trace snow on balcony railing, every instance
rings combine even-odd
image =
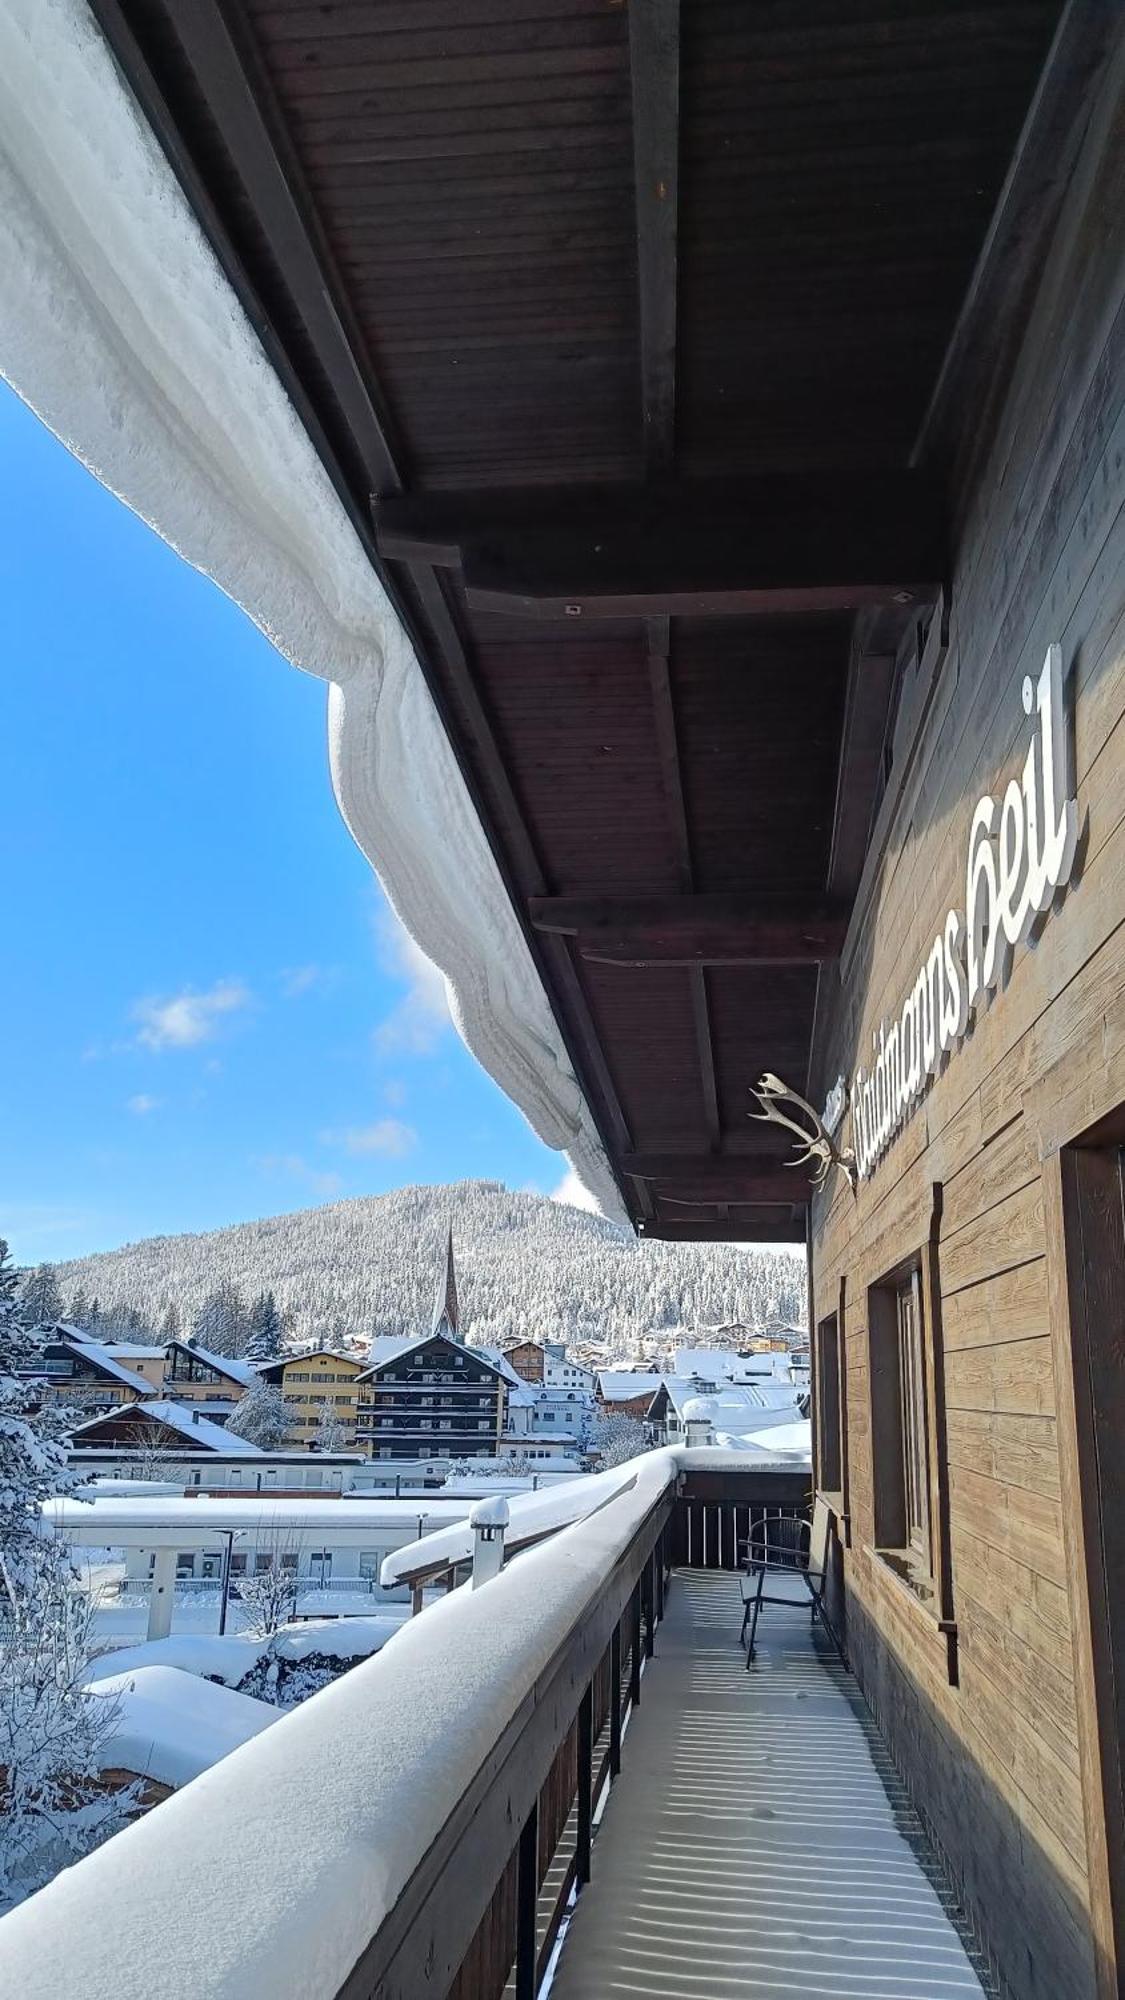
[[[589,1514],[521,1556],[480,1592],[455,1591],[403,1627],[383,1651],[283,1718],[0,1921],[0,1990],[39,2000],[73,1992],[94,2000],[238,2000],[261,1991],[275,2000],[330,2000],[378,1932],[450,1816],[571,1632],[597,1603],[611,1573],[684,1469],[746,1470],[735,1454],[669,1449],[648,1453],[612,1474],[619,1485]]]
[[[511,1496],[505,1540],[509,1553],[527,1543],[560,1531],[590,1516],[635,1484],[637,1461],[630,1461],[597,1475],[581,1475],[551,1488]],[[471,1519],[441,1527],[390,1553],[381,1566],[380,1581],[386,1588],[425,1574],[435,1574],[472,1559],[474,1535]]]

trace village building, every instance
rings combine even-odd
[[[206,1413],[219,1421],[226,1421],[231,1410],[257,1378],[253,1364],[236,1358],[215,1353],[193,1340],[176,1338],[166,1342],[163,1384],[165,1396],[206,1407]]]
[[[593,1396],[596,1383],[596,1370],[569,1355],[565,1342],[543,1342],[526,1339],[504,1347],[503,1358],[522,1380],[548,1387],[577,1390]]]
[[[123,1347],[94,1341],[76,1329],[60,1322],[51,1330],[26,1378],[42,1393],[45,1403],[61,1403],[89,1413],[133,1403],[153,1393],[160,1383],[119,1359]]]
[[[258,1376],[281,1391],[291,1421],[286,1442],[314,1447],[326,1419],[335,1419],[342,1431],[342,1443],[353,1444],[357,1435],[359,1381],[364,1372],[363,1363],[354,1355],[336,1349],[320,1348],[303,1353],[287,1354],[255,1365]]]
[[[357,1376],[358,1406],[357,1439],[373,1458],[406,1461],[493,1456],[499,1451],[505,1428],[509,1388],[519,1380],[497,1353],[467,1345],[460,1337],[461,1321],[452,1241],[449,1237],[429,1335],[408,1340],[385,1335],[372,1341],[370,1365]]]
[[[521,1380],[530,1383],[540,1384],[544,1381],[545,1361],[545,1348],[542,1342],[526,1339],[507,1346],[503,1350],[505,1359]]]
[[[279,1497],[312,1491],[327,1496],[350,1491],[365,1460],[356,1451],[265,1450],[202,1415],[199,1406],[156,1400],[115,1410],[74,1426],[68,1448],[68,1462],[99,1481],[103,1491],[106,1481],[145,1481],[180,1487],[185,1495],[238,1496],[259,1491]]]

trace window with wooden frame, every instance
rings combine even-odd
[[[948,1498],[940,1318],[940,1288],[937,1263],[941,1213],[941,1188],[935,1183],[930,1238],[924,1247],[868,1290],[868,1321],[872,1475],[875,1552],[933,1614],[949,1642],[949,1677],[957,1680],[956,1642],[948,1532]]]
[[[841,1384],[843,1358],[841,1354],[839,1315],[834,1313],[818,1322],[816,1333],[816,1392],[818,1487],[820,1491],[833,1496],[840,1494],[843,1483],[843,1450]]]

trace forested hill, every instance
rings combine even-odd
[[[105,1308],[136,1309],[149,1326],[157,1327],[171,1305],[186,1330],[206,1296],[234,1283],[248,1299],[271,1287],[293,1338],[413,1332],[428,1324],[448,1226],[453,1228],[464,1332],[492,1343],[525,1333],[541,1338],[624,1338],[649,1328],[712,1326],[735,1320],[759,1325],[772,1315],[802,1325],[805,1317],[804,1258],[784,1251],[755,1252],[728,1245],[642,1243],[602,1219],[533,1194],[513,1192],[493,1181],[469,1181],[447,1186],[416,1186],[196,1235],[157,1237],[58,1267],[64,1306],[82,1291]]]

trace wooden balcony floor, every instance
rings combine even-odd
[[[833,1657],[814,1644],[807,1612],[769,1606],[762,1613],[756,1662],[748,1674],[737,1640],[741,1614],[737,1580],[729,1574],[689,1570],[676,1573],[637,1711],[626,1733],[622,1777],[613,1790],[594,1847],[592,1879],[573,1912],[551,1988],[551,2000],[832,2000],[952,2000],[984,1991],[924,1866],[925,1844],[910,1829],[909,1807],[891,1802],[849,1691],[856,1685]]]

